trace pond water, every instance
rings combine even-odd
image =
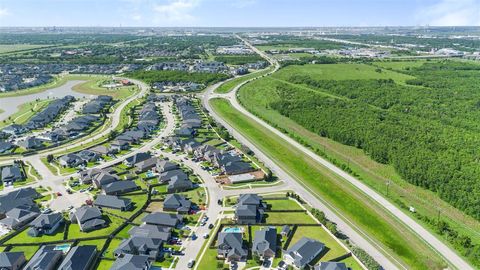
[[[71,95],[75,97],[80,98],[87,96],[86,94],[79,93],[72,90],[74,86],[84,82],[85,81],[79,80],[72,80],[67,82],[63,85],[55,88],[48,89],[42,92],[28,95],[21,96],[0,98],[0,107],[4,112],[0,113],[0,121],[7,119],[11,115],[18,111],[18,107],[19,105],[40,99],[57,98],[61,98],[67,95]],[[87,95],[90,96],[95,96],[93,95]]]

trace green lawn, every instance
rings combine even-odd
[[[53,235],[43,235],[39,237],[32,237],[27,234],[29,228],[26,229],[16,236],[6,242],[7,244],[24,243],[40,243],[54,241],[63,240],[64,230],[64,225],[61,225]]]
[[[119,246],[122,241],[122,240],[113,238],[105,251],[103,255],[104,255],[105,258],[110,258],[114,259],[115,258],[114,253],[115,249]]]
[[[71,239],[83,238],[88,237],[100,236],[104,236],[108,235],[120,226],[123,222],[124,221],[120,219],[112,216],[108,216],[108,217],[104,215],[104,218],[109,219],[112,221],[108,224],[106,228],[101,229],[88,232],[84,232],[80,231],[80,226],[76,223],[71,223],[69,229],[68,234],[68,238]]]
[[[113,264],[114,262],[114,261],[102,259],[99,264],[97,268],[97,270],[109,270]]]
[[[269,205],[271,205],[271,210],[303,210],[303,208],[294,200],[290,199],[287,199],[283,200],[265,200],[265,202]]]
[[[314,224],[317,222],[310,217],[310,216],[305,213],[301,212],[266,212],[266,223],[285,224],[293,224],[297,223],[310,224]]]
[[[0,54],[15,52],[27,50],[38,49],[38,48],[49,47],[49,45],[39,44],[0,44]]]
[[[325,244],[328,249],[328,251],[325,255],[321,257],[321,261],[328,261],[334,259],[343,255],[349,252],[349,251],[345,249],[321,227],[317,227],[299,226],[296,231],[291,240],[290,246],[294,245],[295,243],[303,237],[311,238],[319,241]]]
[[[251,141],[285,170],[300,183],[313,189],[321,199],[327,201],[334,206],[347,218],[380,243],[389,253],[394,255],[412,269],[437,269],[445,266],[444,262],[421,240],[393,217],[384,214],[384,210],[374,202],[362,194],[342,179],[314,161],[298,150],[292,147],[282,139],[233,108],[227,100],[214,99],[210,101],[216,112]]]
[[[116,99],[123,100],[137,91],[137,86],[134,85],[130,86],[121,87],[113,89],[108,89],[101,86],[106,79],[109,79],[104,76],[92,76],[88,78],[88,81],[75,85],[72,89],[77,92],[89,95],[107,95],[111,96]]]
[[[80,241],[78,245],[93,245],[97,247],[97,251],[101,251],[106,241],[106,237],[105,239],[101,239],[91,240]]]
[[[9,251],[12,252],[24,252],[24,254],[27,260],[29,260],[35,253],[38,250],[39,246],[37,245],[33,246],[18,246],[14,247]]]

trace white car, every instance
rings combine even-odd
[[[190,259],[187,265],[188,268],[193,268],[194,264],[195,264],[195,260],[194,259]]]
[[[207,234],[206,232],[203,236],[204,239],[207,239],[209,236],[208,232]]]

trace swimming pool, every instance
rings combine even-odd
[[[61,244],[63,245],[59,245],[55,246],[54,250],[58,250],[65,254],[70,250],[71,244]]]
[[[243,233],[243,228],[237,227],[227,227],[229,228],[224,228],[223,232],[232,233],[237,233],[235,232]]]
[[[153,177],[154,176],[153,172],[149,171],[147,171],[146,176],[149,177]]]

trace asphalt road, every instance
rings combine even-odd
[[[255,145],[250,142],[214,112],[209,104],[208,99],[215,97],[225,97],[230,101],[233,107],[284,140],[293,147],[301,151],[306,155],[339,176],[346,180],[372,199],[379,203],[388,212],[394,216],[422,239],[453,266],[458,269],[474,269],[467,262],[435,236],[378,193],[364,184],[359,180],[343,171],[328,161],[317,155],[313,152],[285,134],[271,126],[259,118],[247,111],[237,100],[237,92],[239,86],[235,87],[232,92],[224,95],[217,94],[213,94],[214,89],[219,86],[216,85],[209,88],[203,98],[203,103],[216,120],[223,124],[238,140],[252,149],[267,165],[274,169],[274,171],[280,178],[289,182],[292,186],[296,187],[295,191],[301,195],[304,199],[310,197],[312,206],[318,204],[327,215],[327,217],[337,223],[340,230],[344,232],[358,245],[365,250],[371,255],[383,266],[387,269],[394,269],[398,266],[391,262],[396,261],[393,256],[385,255],[380,252],[383,249],[378,245],[372,239],[353,224],[344,218],[340,218],[341,214],[337,211],[333,212],[326,209],[325,202],[321,202],[317,199],[311,196],[313,192],[307,188],[302,186],[261,152]],[[276,65],[276,62],[244,40],[244,42],[254,50]]]

